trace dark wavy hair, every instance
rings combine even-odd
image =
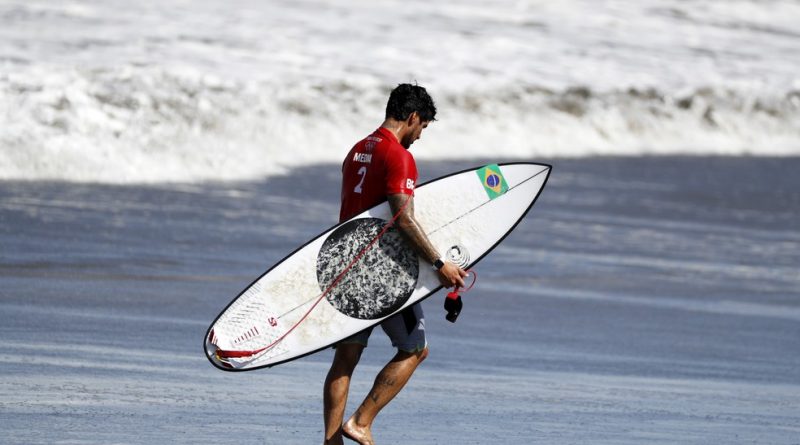
[[[418,85],[404,84],[400,84],[391,92],[386,109],[386,118],[393,118],[400,121],[407,120],[411,113],[417,112],[421,120],[428,122],[435,120],[436,108],[433,100],[427,92],[425,88]]]

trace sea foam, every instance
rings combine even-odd
[[[0,179],[89,181],[119,183],[187,182],[211,180],[254,179],[310,163],[339,162],[351,145],[380,125],[388,91],[399,82],[420,82],[435,98],[440,114],[412,149],[418,159],[509,158],[533,159],[601,155],[654,155],[667,154],[800,156],[800,80],[795,61],[800,59],[800,34],[793,31],[800,9],[794,2],[721,2],[690,7],[682,2],[568,2],[564,4],[500,1],[490,9],[459,0],[436,3],[403,2],[400,16],[390,14],[401,2],[347,6],[318,1],[261,3],[245,1],[234,10],[206,0],[180,11],[176,4],[147,1],[131,6],[118,1],[57,4],[11,0],[0,8]]]

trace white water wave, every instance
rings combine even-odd
[[[294,166],[318,162],[338,162],[356,140],[371,131],[380,123],[388,87],[343,82],[323,83],[300,81],[282,86],[260,81],[242,82],[189,71],[126,67],[118,70],[37,70],[0,77],[0,101],[8,106],[0,116],[5,122],[0,138],[0,179],[54,179],[124,183],[258,178]],[[600,92],[582,86],[559,91],[533,85],[519,85],[485,91],[441,92],[431,89],[439,108],[439,118],[413,147],[415,155],[423,159],[498,157],[529,158],[561,156],[678,154],[771,155],[798,155],[800,146],[800,91],[767,94],[710,87],[676,92],[632,89]]]
[[[91,181],[118,183],[180,182],[258,178],[314,162],[339,162],[352,144],[379,125],[389,90],[398,83],[417,81],[428,88],[439,105],[439,119],[413,148],[420,159],[680,154],[800,156],[800,35],[795,28],[800,19],[800,4],[792,1],[721,0],[712,2],[616,0],[602,3],[579,0],[560,2],[499,0],[490,7],[469,0],[356,2],[346,4],[321,0],[259,2],[244,0],[234,7],[210,0],[190,2],[144,0],[133,4],[119,0],[78,0],[56,3],[43,0],[10,0],[0,3],[0,179]]]

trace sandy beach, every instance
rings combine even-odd
[[[465,310],[454,326],[445,321],[439,293],[424,302],[432,353],[406,389],[377,419],[374,436],[383,443],[552,444],[729,443],[796,444],[800,433],[800,289],[796,267],[800,260],[798,159],[665,157],[552,160],[553,174],[537,205],[514,233],[478,266],[479,283],[465,298]],[[332,353],[327,351],[267,370],[233,374],[218,371],[206,361],[201,346],[206,327],[227,302],[264,269],[337,220],[338,166],[323,163],[259,182],[155,186],[121,186],[5,181],[0,188],[0,306],[4,349],[0,354],[0,422],[4,442],[18,444],[200,443],[305,444],[322,441],[321,387]],[[367,392],[376,371],[393,352],[384,335],[377,332],[356,373],[350,408]],[[423,180],[473,164],[421,162]]]

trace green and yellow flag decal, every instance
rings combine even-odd
[[[490,199],[495,199],[508,191],[509,187],[498,165],[496,164],[491,164],[478,169],[476,172]]]

